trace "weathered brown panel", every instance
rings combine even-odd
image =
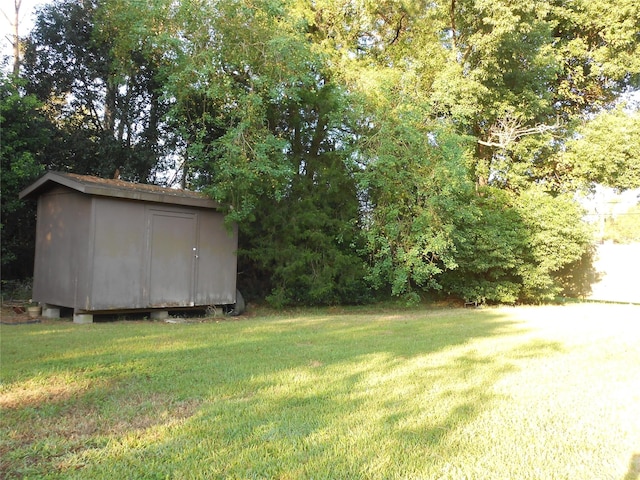
[[[194,271],[195,266],[197,217],[195,213],[173,209],[169,210],[149,208],[147,212],[148,238],[148,287],[150,307],[165,307],[194,306],[193,293]]]
[[[91,304],[87,310],[104,310],[130,308],[141,308],[146,306],[143,302],[141,284],[145,255],[145,207],[143,203],[98,197],[94,199],[94,241],[91,292]]]
[[[198,245],[198,250],[196,305],[210,305],[231,304],[235,303],[236,293],[236,282],[237,260],[236,254],[237,244],[237,230],[235,226],[230,232],[225,228],[223,214],[212,211],[205,211],[200,215]]]
[[[36,247],[33,295],[35,301],[63,306],[76,307],[86,299],[86,274],[91,205],[91,199],[67,189],[57,188],[40,197],[38,204],[38,218],[36,236]]]

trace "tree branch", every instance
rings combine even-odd
[[[400,19],[398,23],[398,25],[396,29],[394,38],[389,43],[389,45],[392,45],[398,40],[403,28],[403,21],[406,17],[406,14],[403,14]]]
[[[451,0],[449,13],[450,15],[450,23],[452,34],[452,44],[454,49],[458,48],[457,47],[456,23],[455,18],[455,12],[456,0]]]
[[[502,118],[497,120],[489,130],[488,140],[477,139],[478,143],[485,146],[505,149],[521,137],[543,133],[549,131],[557,130],[560,126],[559,121],[552,125],[539,124],[533,127],[523,127],[520,120],[516,117],[508,114]]]

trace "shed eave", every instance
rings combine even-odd
[[[42,191],[48,188],[49,184],[53,183],[64,186],[85,193],[82,185],[75,181],[69,178],[54,172],[48,172],[33,183],[22,190],[19,194],[19,199],[34,198],[40,195]]]
[[[90,195],[150,202],[168,204],[206,208],[219,209],[219,204],[211,199],[169,194],[167,193],[145,192],[120,188],[109,188],[91,185],[85,185],[82,190],[76,189],[84,193]]]
[[[97,183],[79,180],[56,172],[49,172],[21,191],[19,195],[19,199],[35,198],[53,185],[61,185],[84,194],[157,203],[215,209],[220,209],[220,204],[204,196],[197,196],[191,192],[184,195],[184,191],[176,190],[174,194],[169,188],[162,191],[148,191],[136,189],[134,184],[129,188],[117,185],[102,185]]]

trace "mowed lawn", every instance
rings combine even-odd
[[[171,479],[211,478],[354,479],[558,479],[637,480],[640,476],[640,306],[581,304],[568,306],[465,309],[420,309],[402,310],[367,308],[309,310],[180,324],[138,321],[75,325],[68,321],[1,327],[0,444],[0,478]]]

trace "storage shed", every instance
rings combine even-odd
[[[45,305],[45,311],[54,311],[60,307],[73,308],[75,322],[91,322],[95,313],[136,310],[147,310],[164,316],[170,308],[236,304],[237,228],[225,228],[223,215],[215,202],[200,193],[67,173],[49,172],[20,193],[20,198],[37,198],[37,217],[33,299]]]

